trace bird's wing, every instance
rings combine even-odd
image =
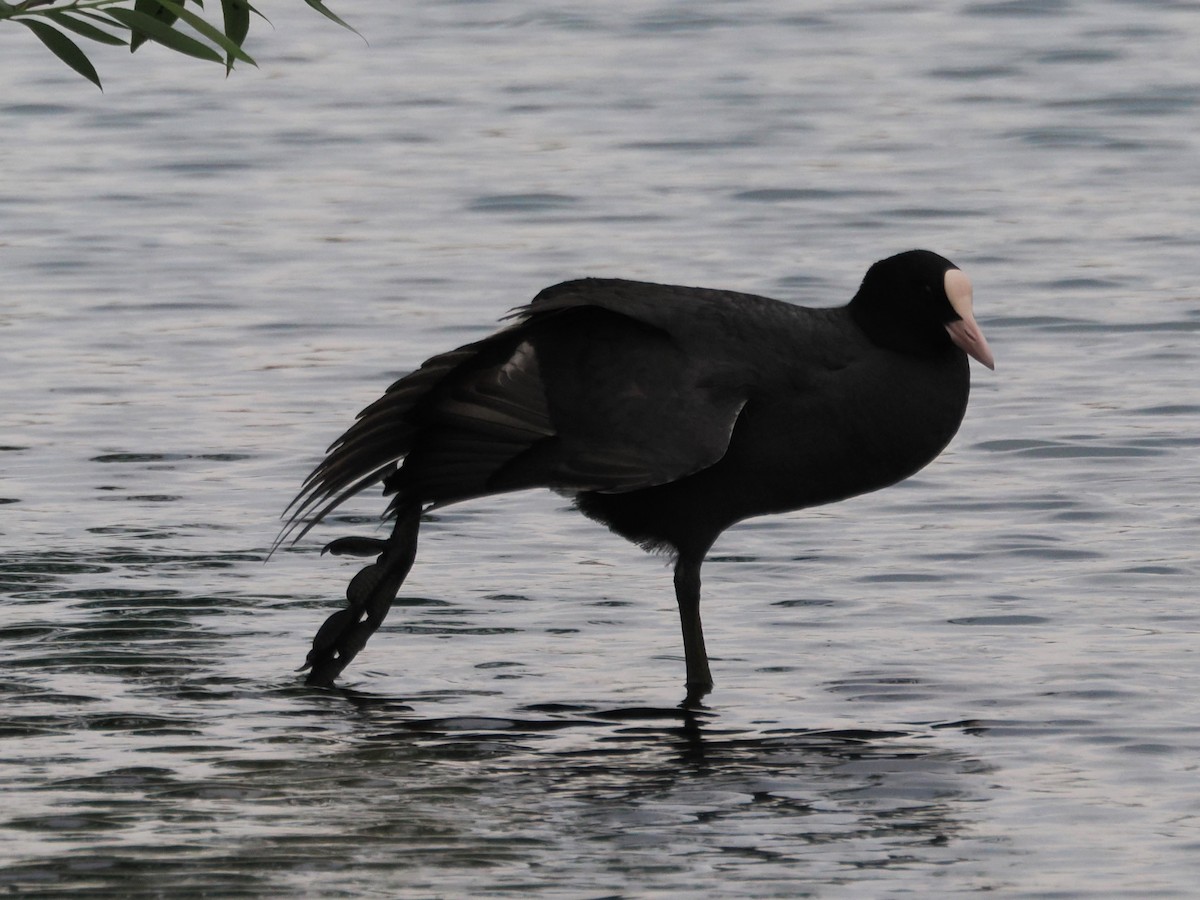
[[[475,496],[545,486],[562,491],[628,491],[672,481],[711,465],[723,456],[745,397],[721,381],[706,360],[694,358],[667,332],[626,315],[585,303],[534,312],[498,336],[495,343],[450,374],[417,410],[422,422],[403,466],[386,484],[402,498],[415,495],[439,505]]]
[[[720,337],[705,307],[692,290],[632,282],[588,279],[550,288],[516,313],[534,351],[554,437],[536,444],[498,473],[493,482],[505,489],[537,483],[562,489],[620,492],[671,482],[716,463],[725,453],[738,416],[747,394],[721,355]],[[695,340],[697,330],[712,340]]]
[[[306,478],[299,493],[284,512],[285,523],[274,545],[299,539],[346,500],[365,489],[384,480],[412,450],[426,416],[421,411],[454,384],[453,376],[500,357],[512,343],[504,340],[514,329],[508,328],[488,338],[430,358],[416,370],[393,383],[382,396],[359,413],[354,424],[329,447],[325,457]],[[513,422],[506,436],[499,411],[494,415],[466,413],[469,417],[478,419],[481,428],[489,424],[498,431],[497,442],[522,435],[516,445],[523,448],[530,438],[545,436],[546,428],[537,424],[540,418],[536,398],[531,398],[534,407],[512,416]],[[523,418],[529,425],[517,424]]]
[[[628,491],[672,481],[712,465],[724,455],[746,394],[726,373],[719,354],[704,357],[684,332],[704,327],[704,312],[684,300],[692,293],[656,285],[588,280],[548,290],[515,314],[516,322],[487,338],[430,359],[416,371],[394,383],[380,399],[366,408],[309,476],[288,511],[281,539],[299,537],[351,496],[380,481],[396,496],[391,507],[414,502],[441,505],[477,496],[539,486],[565,491]]]
[[[810,394],[824,371],[845,365],[842,360],[827,358],[838,342],[828,340],[827,315],[768,298],[739,292],[621,280],[589,278],[566,282],[543,290],[529,304],[513,311],[513,319],[536,332],[543,327],[548,336],[534,341],[547,377],[551,415],[572,451],[569,457],[577,467],[601,458],[600,472],[607,481],[592,490],[622,491],[673,481],[712,465],[723,457],[744,405],[754,396],[785,396],[790,403],[799,394]],[[556,317],[581,325],[555,330]],[[619,473],[622,462],[630,468],[627,479]]]

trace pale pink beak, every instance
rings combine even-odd
[[[949,269],[945,276],[945,287],[946,295],[952,307],[961,318],[945,326],[952,341],[967,354],[981,363],[991,370],[995,368],[993,355],[981,330],[973,317],[972,304],[972,285],[965,273],[957,269]]]

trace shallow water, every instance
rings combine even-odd
[[[23,896],[678,896],[880,896],[1000,892],[1005,896],[1192,896],[1200,868],[1196,700],[1200,292],[1200,21],[1196,4],[1028,2],[795,6],[765,2],[545,6],[504,2],[334,5],[369,38],[369,47],[303,9],[274,9],[253,50],[262,65],[229,78],[147,46],[135,58],[98,52],[102,95],[12,28],[1,32],[0,353],[5,389],[0,411],[0,789],[0,884]],[[293,671],[357,563],[317,556],[323,539],[370,531],[382,504],[368,496],[295,549],[263,562],[281,511],[325,446],[393,379],[432,353],[487,333],[495,319],[549,283],[589,273],[737,288],[824,306],[845,301],[870,261],[916,245],[941,251],[970,272],[998,371],[975,370],[972,403],[960,435],[938,462],[902,486],[827,508],[746,523],[723,536],[705,568],[705,620],[717,689],[697,716],[680,713],[683,669],[668,568],[536,492],[448,508],[429,518],[417,564],[386,626],[332,692],[304,689]]]

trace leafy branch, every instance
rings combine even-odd
[[[236,62],[258,65],[242,47],[250,28],[252,14],[264,18],[247,0],[220,0],[221,23],[215,24],[185,5],[189,0],[24,0],[14,3],[0,0],[0,22],[7,20],[26,26],[58,59],[101,88],[99,74],[77,42],[78,38],[105,45],[128,46],[132,52],[149,39],[184,55],[224,64],[228,75]],[[332,21],[352,31],[351,27],[326,7],[322,0],[303,0],[311,7]],[[190,0],[196,8],[203,10],[203,0]]]

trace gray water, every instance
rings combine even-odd
[[[1200,875],[1198,504],[1200,429],[1200,3],[1044,0],[932,4],[361,2],[333,5],[369,39],[366,44],[295,3],[273,5],[251,48],[262,64],[232,76],[148,45],[135,56],[97,50],[103,95],[49,56],[22,28],[0,28],[0,690],[0,885],[19,896],[926,896],[986,892],[1026,897],[1189,897]],[[305,689],[294,671],[358,562],[318,556],[323,540],[373,531],[383,502],[366,495],[303,543],[264,562],[282,510],[323,450],[390,381],[431,354],[477,337],[543,286],[585,273],[729,287],[821,306],[845,302],[870,261],[913,246],[938,250],[970,272],[998,371],[975,367],[971,409],[951,449],[905,485],[834,506],[745,523],[722,537],[705,568],[705,618],[717,687],[699,716],[681,714],[683,663],[668,568],[568,510],[562,498],[533,492],[448,508],[429,518],[417,564],[388,622],[333,692]]]

